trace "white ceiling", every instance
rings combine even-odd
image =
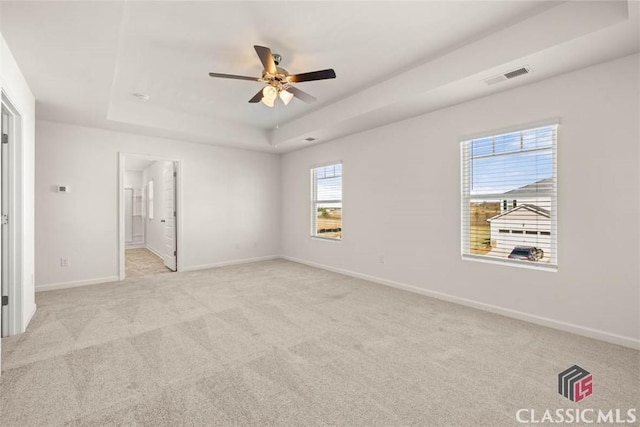
[[[542,1],[284,2],[205,2],[165,1],[53,2],[0,2],[0,29],[37,99],[37,118],[207,143],[279,152],[309,145],[301,140],[311,135],[321,142],[539,80],[568,71],[640,51],[638,3],[622,1],[552,2]],[[337,79],[298,84],[300,88],[320,99],[312,106],[296,100],[275,109],[246,102],[262,87],[257,82],[209,78],[208,71],[259,77],[262,69],[252,45],[265,45],[284,57],[280,65],[294,73],[334,67]],[[531,66],[532,74],[489,87],[483,80],[525,65]],[[131,95],[138,92],[150,96],[146,103]]]
[[[133,157],[125,157],[124,162],[125,160],[125,171],[138,172],[144,171],[146,169],[154,163],[155,163],[155,160],[150,160],[141,158]]]

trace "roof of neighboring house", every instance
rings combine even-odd
[[[525,209],[532,212],[547,218],[550,218],[550,211],[535,205],[529,204],[523,204],[516,207],[495,216],[487,219],[486,221],[489,222],[498,218],[509,214],[520,209]]]
[[[505,192],[504,195],[511,197],[523,197],[535,195],[541,192],[549,192],[553,187],[553,178],[546,178],[519,188]]]

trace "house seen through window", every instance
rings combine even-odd
[[[312,202],[311,211],[311,236],[318,237],[340,240],[342,236],[342,163],[336,163],[311,169],[311,198]]]
[[[478,259],[485,258],[548,267],[557,267],[556,208],[557,204],[556,161],[557,124],[470,140],[462,141],[462,253],[464,258]]]

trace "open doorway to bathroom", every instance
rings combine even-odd
[[[176,272],[178,269],[178,214],[178,175],[179,165],[178,161],[131,155],[121,155],[120,171],[121,175],[120,185],[121,203],[121,263],[120,279]]]
[[[21,170],[24,165],[22,125],[22,116],[3,91],[0,97],[1,120],[0,125],[0,134],[2,138],[0,145],[0,252],[0,293],[2,301],[0,307],[0,336],[5,337],[20,334],[23,330],[24,314],[22,310],[26,283],[22,278],[23,252],[20,250],[24,228],[24,188],[20,184]]]
[[[10,129],[10,125],[12,118],[10,113],[3,103],[1,105],[1,115],[0,132],[2,139],[0,146],[0,211],[1,215],[0,234],[0,293],[2,297],[2,301],[0,309],[0,336],[3,337],[9,336],[9,323],[10,319],[9,312],[9,298],[11,291],[9,286],[10,278],[9,223],[9,180],[10,176],[9,169],[9,144],[12,137],[12,129]]]

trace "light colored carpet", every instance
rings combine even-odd
[[[145,248],[136,248],[134,249],[127,249],[125,252],[125,274],[127,278],[142,277],[142,276],[173,272],[165,266],[163,260],[152,252]]]
[[[204,425],[306,426],[331,425],[512,426],[518,408],[627,408],[640,406],[640,352],[561,332],[281,260],[276,260],[209,270],[134,278],[124,282],[37,293],[38,310],[26,334],[3,339],[3,372],[0,381],[0,426]],[[576,363],[594,375],[594,394],[576,404],[557,394],[557,374]]]

